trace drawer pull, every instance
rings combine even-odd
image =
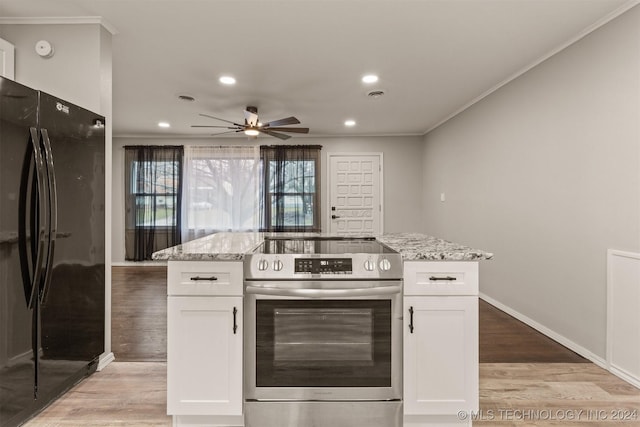
[[[215,281],[219,279],[215,276],[205,277],[196,276],[189,279],[192,281]]]
[[[429,279],[431,281],[455,281],[458,280],[454,277],[449,276],[443,277],[430,276]]]

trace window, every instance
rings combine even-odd
[[[125,243],[125,259],[138,261],[151,259],[153,252],[182,243],[180,235],[181,215],[181,193],[183,146],[125,146],[125,152],[126,220]]]
[[[261,154],[263,169],[263,192],[262,211],[263,231],[320,231],[320,217],[319,164],[320,146],[281,146],[261,146]]]
[[[180,161],[132,161],[132,166],[131,176],[136,178],[131,182],[131,193],[135,200],[135,206],[133,219],[135,227],[162,227],[175,226],[177,219],[175,213],[178,192],[176,176],[180,167]]]
[[[185,241],[220,231],[257,231],[259,226],[260,174],[259,146],[187,146],[185,150],[183,237]]]

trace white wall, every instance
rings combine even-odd
[[[495,252],[495,260],[481,263],[481,292],[576,344],[585,354],[601,358],[605,357],[606,289],[606,248],[640,251],[640,6],[628,12],[546,61],[428,134],[424,140],[424,226],[428,233]],[[438,201],[443,191],[447,201]]]
[[[15,45],[15,80],[27,86],[44,91],[90,110],[103,114],[102,107],[102,99],[107,95],[102,92],[103,84],[101,77],[105,70],[104,65],[107,58],[110,70],[111,58],[101,56],[106,43],[110,54],[110,37],[104,38],[104,28],[97,24],[77,24],[73,25],[63,24],[38,25],[30,24],[2,24],[0,28],[0,36]],[[42,58],[35,53],[35,43],[40,40],[47,40],[53,45],[55,52],[51,58]]]
[[[421,185],[423,141],[421,137],[340,137],[326,138],[304,137],[291,142],[293,144],[315,144],[322,145],[322,165],[321,169],[322,179],[321,187],[323,204],[326,204],[327,179],[326,154],[330,152],[382,152],[384,165],[384,193],[385,221],[384,228],[386,232],[409,231],[420,231],[422,220]],[[113,167],[112,256],[113,262],[124,262],[124,256],[124,145],[235,145],[248,144],[247,140],[240,138],[193,139],[167,138],[160,139],[146,138],[116,138],[114,139],[113,156]],[[272,144],[278,142],[260,137],[259,144]]]

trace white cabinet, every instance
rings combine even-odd
[[[478,285],[477,262],[405,262],[404,328],[403,369],[403,393],[405,425],[431,425],[428,416],[451,416],[455,419],[459,411],[477,411],[479,399],[478,330]],[[407,423],[408,419],[420,419],[425,416],[424,423]]]
[[[404,414],[419,415],[433,415],[456,414],[460,411],[478,411],[478,308],[477,297],[410,296],[404,298],[405,313],[404,342]]]
[[[168,312],[167,400],[167,414],[177,416],[241,416],[243,404],[242,386],[243,350],[243,309],[241,263],[191,262],[170,262],[168,272],[169,281]],[[221,295],[220,287],[226,290],[227,295]],[[236,278],[238,265],[240,273]]]

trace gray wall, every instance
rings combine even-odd
[[[533,69],[427,135],[424,140],[424,227],[429,233],[495,252],[495,260],[481,264],[481,292],[565,338],[589,355],[604,358],[606,335],[606,252],[608,248],[640,251],[640,7],[636,7]],[[444,191],[447,201],[439,202]]]
[[[383,152],[384,174],[384,228],[385,232],[404,231],[420,231],[422,221],[421,184],[423,137],[342,137],[324,138],[304,137],[291,140],[293,144],[315,144],[322,145],[323,158],[321,171],[322,175],[321,189],[323,206],[327,205],[327,186],[326,153]],[[164,144],[175,145],[236,145],[249,144],[244,138],[191,139],[171,138],[156,139],[152,138],[114,138],[113,164],[112,257],[113,263],[124,262],[124,150],[124,145],[160,145]],[[273,140],[261,138],[259,144],[273,144]]]

